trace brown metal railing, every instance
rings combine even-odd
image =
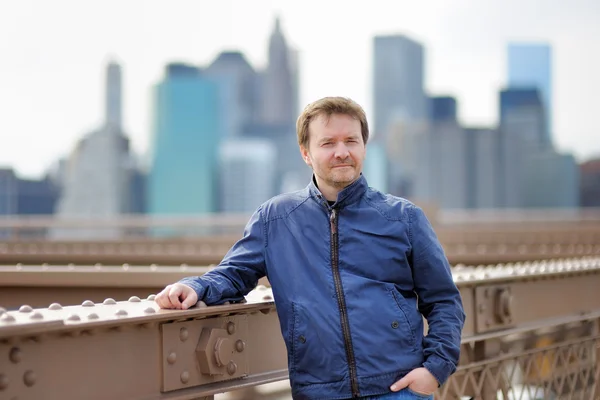
[[[246,304],[205,307],[201,304],[187,311],[159,310],[151,295],[146,301],[134,296],[122,303],[108,298],[101,302],[85,301],[79,306],[64,307],[58,304],[40,309],[23,306],[11,312],[0,308],[0,398],[93,399],[172,399],[213,398],[214,394],[245,389],[246,398],[252,395],[251,388],[257,385],[286,379],[286,354],[269,288],[259,287],[249,295]],[[581,258],[473,267],[462,266],[454,270],[454,277],[462,296],[467,317],[463,333],[461,361],[458,370],[436,395],[436,399],[452,400],[461,398],[514,400],[557,399],[598,400],[598,363],[600,307],[600,257]]]

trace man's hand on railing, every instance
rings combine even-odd
[[[181,283],[175,283],[167,286],[156,296],[155,300],[160,308],[169,309],[187,309],[195,305],[198,301],[198,297],[195,291],[190,287]]]

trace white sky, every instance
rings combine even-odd
[[[290,43],[301,52],[301,105],[325,95],[346,95],[360,102],[371,116],[371,71],[372,37],[377,34],[402,33],[421,41],[426,47],[426,87],[431,94],[452,94],[459,99],[459,118],[467,125],[490,125],[496,123],[498,90],[505,84],[506,44],[512,40],[545,41],[553,46],[554,66],[554,140],[559,149],[574,152],[580,160],[600,154],[600,109],[600,1],[594,0],[392,0],[350,1],[176,0],[0,0],[0,166],[12,166],[24,177],[38,177],[59,157],[69,154],[78,138],[100,125],[103,119],[104,70],[106,62],[113,56],[122,64],[124,76],[124,124],[136,150],[142,154],[147,149],[151,117],[151,86],[161,79],[165,64],[172,61],[183,61],[203,65],[208,63],[223,49],[241,49],[255,67],[262,67],[266,62],[267,45],[275,14],[280,14],[285,35]]]

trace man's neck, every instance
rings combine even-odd
[[[335,202],[337,199],[339,192],[343,190],[343,188],[339,188],[339,189],[326,184],[326,183],[321,182],[318,177],[317,178],[315,174],[315,182],[320,192],[322,193],[326,200]]]

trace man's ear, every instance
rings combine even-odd
[[[307,149],[303,146],[300,146],[300,149],[301,155],[304,161],[307,165],[312,166],[310,159],[309,153]]]

